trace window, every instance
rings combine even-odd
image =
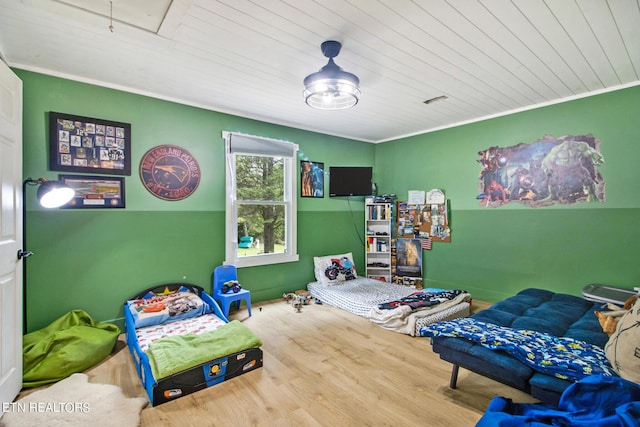
[[[223,132],[226,149],[226,262],[242,267],[298,261],[296,242],[296,187],[295,164],[297,145],[289,142],[235,133]]]

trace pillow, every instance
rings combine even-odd
[[[148,293],[143,299],[131,300],[127,302],[128,309],[134,321],[134,326],[138,328],[146,326],[157,325],[167,322],[193,317],[209,312],[209,308],[198,295],[183,287],[171,293],[154,294],[153,292]]]
[[[319,257],[314,257],[314,270],[316,281],[328,285],[338,284],[343,282],[346,280],[352,280],[358,277],[353,259],[352,252],[342,254]]]
[[[622,316],[618,322],[615,332],[611,336],[605,346],[605,353],[614,370],[623,378],[640,384],[640,297],[627,313]]]

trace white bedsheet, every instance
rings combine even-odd
[[[369,318],[372,323],[389,330],[414,336],[419,335],[419,328],[438,321],[449,320],[460,317],[468,316],[469,312],[471,295],[467,293],[462,293],[453,299],[431,306],[413,310],[408,306],[404,305],[390,310],[384,310],[377,307],[372,308]]]
[[[181,335],[191,333],[198,334],[214,330],[227,323],[212,313],[191,318],[183,319],[172,322],[162,324],[143,327],[135,330],[138,342],[142,351],[146,352],[151,343],[163,338],[176,335]]]
[[[369,318],[371,309],[379,304],[400,299],[406,297],[417,290],[406,286],[393,284],[363,277],[359,277],[353,280],[346,281],[341,284],[333,285],[327,285],[317,282],[308,283],[307,288],[310,295],[323,303],[337,307],[363,317]]]
[[[368,319],[378,326],[397,332],[415,336],[420,328],[436,321],[448,320],[469,315],[471,295],[465,293],[454,301],[419,310],[412,312],[408,307],[391,310],[381,310],[378,314],[377,309],[378,304],[398,300],[420,290],[406,286],[389,283],[363,277],[359,277],[353,280],[346,281],[338,285],[328,285],[318,282],[313,282],[306,285],[311,296],[321,302],[344,310]]]

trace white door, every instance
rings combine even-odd
[[[22,248],[22,89],[22,82],[0,59],[0,403],[11,402],[21,389],[22,373],[22,262],[17,259],[18,250]]]

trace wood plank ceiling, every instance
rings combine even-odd
[[[369,142],[381,142],[601,92],[640,84],[640,0],[158,0],[0,0],[0,53],[10,66],[112,87],[237,115]],[[317,111],[303,104],[302,79],[327,64],[319,45],[329,39],[341,41],[344,47],[335,62],[346,71],[356,74],[361,79],[362,99],[353,109],[338,111]],[[447,99],[427,104],[423,101],[442,96]]]

